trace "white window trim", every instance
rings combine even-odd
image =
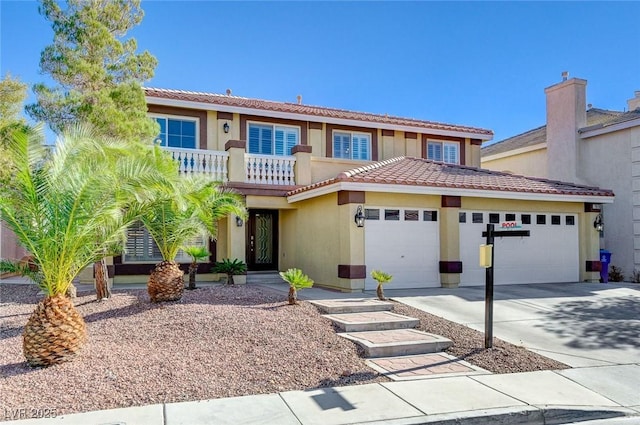
[[[371,133],[336,129],[332,130],[331,144],[332,142],[332,157],[337,159],[341,159],[363,161],[370,161],[372,157],[372,137]],[[335,134],[348,134],[350,138],[350,158],[335,157],[334,142]],[[360,137],[366,137],[368,140],[368,149],[367,147],[368,154],[368,158],[364,159],[357,158],[353,158],[353,135]]]
[[[297,141],[296,145],[301,144],[301,127],[293,125],[281,124],[271,122],[253,121],[247,121],[246,124],[247,153],[249,153],[249,145],[248,147],[249,139],[250,125],[254,124],[255,125],[270,126],[273,128],[272,137],[272,151],[275,152],[275,133],[276,127],[295,130],[297,134]],[[252,153],[252,155],[282,156],[291,156],[287,154],[283,155],[278,155],[274,153],[270,155],[266,154],[256,154]]]
[[[191,116],[174,115],[170,114],[150,113],[147,115],[151,118],[158,118],[173,119],[185,121],[191,121],[195,123],[195,149],[200,149],[200,118]],[[177,148],[180,149],[190,149],[188,148]],[[162,146],[165,147],[170,147],[168,146]]]
[[[432,139],[427,139],[426,146],[426,153],[427,159],[437,162],[447,163],[451,164],[460,165],[460,152],[461,148],[460,146],[460,142],[455,142],[442,140]],[[428,156],[429,144],[436,143],[441,145],[442,149],[442,160],[430,159]],[[444,157],[444,151],[445,146],[454,146],[456,149],[456,162],[445,162]]]

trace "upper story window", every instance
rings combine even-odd
[[[160,127],[160,132],[156,139],[159,140],[161,146],[179,148],[195,149],[199,144],[197,135],[198,119],[186,117],[157,116],[153,116]]]
[[[334,132],[333,137],[333,158],[340,158],[362,160],[371,160],[371,139],[369,134],[346,132]]]
[[[427,159],[435,161],[453,164],[459,164],[460,159],[459,156],[459,143],[455,142],[427,141]]]
[[[260,124],[250,123],[248,126],[248,152],[255,154],[278,155],[292,155],[291,149],[299,143],[299,128],[265,124]]]

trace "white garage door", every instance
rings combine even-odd
[[[365,261],[367,272],[365,283],[365,289],[375,289],[377,284],[370,276],[371,271],[375,269],[381,270],[393,275],[393,280],[385,287],[389,289],[434,287],[440,287],[439,276],[439,234],[438,211],[413,208],[370,207],[365,209]]]
[[[498,231],[502,222],[515,220],[522,224],[522,230],[530,230],[530,237],[496,237],[494,245],[494,284],[501,284],[575,282],[579,281],[579,247],[578,218],[576,214],[509,212],[460,211],[460,252],[463,263],[463,272],[461,276],[461,285],[485,285],[485,269],[479,266],[479,245],[487,242],[481,232],[486,231],[487,223],[494,223]]]

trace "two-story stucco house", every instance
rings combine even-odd
[[[146,92],[149,114],[159,122],[161,130],[158,140],[180,162],[182,171],[205,173],[244,194],[250,215],[246,222],[234,216],[221,221],[217,241],[211,244],[212,259],[201,267],[205,274],[211,262],[225,258],[237,258],[247,262],[249,271],[300,268],[320,285],[350,292],[375,287],[368,273],[379,268],[394,275],[394,288],[476,285],[484,284],[484,270],[478,265],[478,250],[486,224],[516,221],[532,232],[529,238],[505,238],[496,242],[496,283],[541,282],[569,282],[598,279],[598,236],[592,225],[600,204],[613,202],[613,193],[608,190],[511,175],[479,169],[481,144],[493,137],[490,130],[443,123],[305,105],[301,102],[285,103],[226,95],[148,88]],[[113,259],[114,282],[142,281],[160,257],[144,227],[130,230],[127,252]]]
[[[612,263],[622,268],[624,274],[629,278],[635,269],[640,270],[640,91],[635,91],[635,97],[627,101],[627,111],[615,111],[599,109],[586,104],[586,80],[574,78],[568,79],[566,75],[563,81],[545,89],[547,110],[546,125],[482,148],[482,167],[494,170],[523,174],[556,180],[573,181],[587,185],[611,188],[616,194],[615,203],[604,205],[602,209],[604,229],[601,233],[601,246],[612,252]]]

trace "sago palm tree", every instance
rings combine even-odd
[[[284,272],[279,273],[282,279],[290,285],[288,297],[288,302],[291,306],[297,304],[297,291],[305,288],[309,288],[313,286],[314,281],[304,274],[301,270],[296,268],[292,268]]]
[[[377,281],[377,290],[376,290],[378,298],[382,301],[386,301],[386,297],[384,295],[383,285],[390,282],[392,280],[393,276],[389,274],[379,270],[373,270],[371,273],[372,278]]]
[[[188,289],[192,290],[196,288],[196,278],[198,266],[198,261],[208,258],[210,254],[207,248],[202,246],[188,246],[182,248],[185,253],[191,257],[192,261],[189,267],[189,280]]]
[[[144,189],[158,184],[162,187],[166,185],[154,162],[158,152],[116,140],[95,137],[90,128],[78,127],[58,138],[54,149],[50,151],[42,146],[42,129],[16,131],[4,141],[12,172],[11,177],[2,182],[0,201],[0,217],[15,234],[23,247],[32,255],[36,273],[30,274],[45,294],[28,320],[23,335],[23,353],[29,365],[46,366],[71,359],[83,346],[87,338],[85,322],[65,293],[78,273],[91,263],[122,246],[127,226],[135,219],[145,204],[151,201]],[[6,269],[12,267],[6,260],[0,267]],[[27,268],[15,271],[29,274]]]
[[[243,217],[247,214],[241,195],[225,188],[203,176],[197,175],[184,175],[172,182],[173,196],[162,198],[141,216],[141,220],[158,247],[163,259],[150,274],[148,281],[148,292],[152,302],[179,300],[182,296],[184,286],[183,273],[175,259],[181,246],[191,239],[200,235],[206,238],[215,238],[217,234],[217,222],[231,213]]]
[[[243,274],[247,271],[247,267],[245,263],[237,258],[232,260],[227,258],[228,259],[222,259],[222,261],[216,263],[214,267],[214,271],[218,273],[222,273],[227,275],[226,285],[234,285],[234,275],[238,275]]]

